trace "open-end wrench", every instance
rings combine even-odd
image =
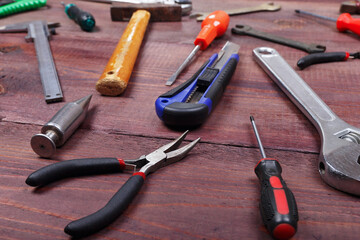
[[[277,5],[271,2],[267,3],[263,3],[263,4],[252,7],[247,7],[234,9],[228,10],[224,10],[227,14],[231,16],[233,15],[237,15],[250,13],[264,11],[277,11],[281,9],[281,5]],[[197,21],[202,21],[212,12],[196,12],[191,14],[190,13],[190,18],[196,18]]]
[[[286,94],[293,102],[309,119],[314,125],[320,134],[321,140],[321,149],[318,164],[318,169],[321,176],[324,181],[331,186],[341,191],[360,196],[360,129],[350,125],[338,117],[320,98],[291,67],[279,54],[274,48],[262,47],[253,49],[253,54],[256,61],[270,77]]]
[[[246,35],[254,37],[273,42],[277,43],[298,49],[304,51],[308,53],[315,53],[324,52],[326,49],[326,47],[322,45],[311,43],[309,44],[289,39],[274,35],[256,30],[251,27],[252,26],[244,25],[236,25],[236,27],[232,29],[232,33],[240,35]]]

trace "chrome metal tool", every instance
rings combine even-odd
[[[14,24],[0,27],[0,33],[19,32],[28,32],[28,34],[25,38],[27,42],[34,41],[39,67],[40,75],[45,97],[45,101],[48,103],[62,101],[63,97],[60,84],[54,62],[49,43],[48,41],[51,37],[51,32],[49,31],[48,24],[44,21],[39,20],[35,21]],[[60,24],[51,24],[50,27],[58,27]]]
[[[31,146],[35,153],[42,157],[48,158],[52,156],[56,151],[56,147],[62,146],[66,141],[85,119],[87,111],[92,95],[89,95],[76,101],[68,103],[55,114],[50,121],[43,126],[41,130],[41,134],[34,135],[31,139]]]
[[[298,49],[304,51],[308,53],[316,53],[323,52],[326,50],[326,46],[320,45],[321,44],[310,43],[306,43],[290,39],[264,32],[259,31],[247,25],[236,25],[236,27],[231,29],[232,33],[234,34],[251,36],[257,38],[287,46]]]
[[[318,164],[318,168],[320,175],[325,182],[331,186],[341,191],[360,196],[360,129],[348,124],[337,116],[305,82],[281,56],[274,48],[263,47],[253,49],[253,54],[256,61],[270,77],[284,92],[314,125],[320,134],[321,140],[321,149]]]
[[[250,13],[268,11],[277,11],[281,9],[281,6],[273,3],[274,2],[267,2],[269,3],[265,3],[255,6],[239,8],[224,10],[229,16],[245,14]],[[190,18],[196,18],[197,21],[202,21],[211,13],[209,12],[195,12],[190,14]]]

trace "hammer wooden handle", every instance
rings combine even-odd
[[[132,16],[126,28],[113,53],[102,75],[96,84],[96,90],[103,95],[112,96],[116,96],[122,93],[126,88],[129,80],[145,33],[150,17],[150,13],[144,10],[137,10]]]

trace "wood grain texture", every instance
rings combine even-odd
[[[320,139],[314,127],[277,86],[267,76],[253,60],[252,51],[255,47],[266,46],[275,48],[338,116],[354,126],[360,126],[358,114],[360,99],[359,60],[315,65],[301,71],[295,68],[297,61],[307,53],[298,50],[246,36],[232,35],[230,28],[238,24],[247,24],[259,30],[302,41],[327,45],[327,51],[358,51],[359,37],[352,34],[338,33],[334,25],[296,15],[293,10],[299,8],[332,17],[338,17],[340,5],[338,1],[277,1],[283,8],[276,13],[258,13],[231,17],[229,28],[223,37],[215,40],[207,50],[199,53],[194,62],[180,76],[175,86],[185,81],[214,53],[218,52],[228,40],[240,45],[240,62],[219,104],[204,124],[189,133],[188,141],[201,136],[201,141],[184,160],[150,175],[138,195],[123,215],[109,227],[88,239],[271,239],[261,221],[258,207],[260,186],[253,169],[260,156],[249,121],[249,115],[254,115],[268,156],[279,159],[283,168],[283,177],[294,193],[298,204],[300,218],[298,232],[293,239],[357,239],[360,233],[360,199],[335,190],[324,183],[317,172],[317,162],[320,145]],[[190,52],[202,24],[183,16],[183,21],[169,23],[159,22],[149,23],[127,90],[118,97],[104,97],[96,92],[95,85],[126,26],[127,22],[111,22],[110,5],[84,1],[74,1],[80,8],[93,13],[97,26],[93,33],[83,32],[72,20],[68,19],[59,0],[48,0],[49,7],[0,19],[0,25],[39,19],[62,23],[50,43],[64,95],[64,102],[49,104],[44,102],[34,45],[24,41],[25,33],[0,34],[0,239],[68,239],[63,229],[69,222],[89,214],[103,206],[128,178],[130,174],[119,174],[85,177],[61,181],[36,191],[24,183],[27,176],[39,168],[58,161],[86,157],[119,157],[129,159],[148,153],[178,136],[180,132],[164,125],[156,116],[154,102],[159,95],[169,90],[165,83]],[[39,159],[30,147],[30,139],[65,104],[88,94],[93,94],[86,120],[64,146],[58,150],[52,160]],[[194,11],[212,11],[222,7],[230,8],[260,4],[264,1],[201,0],[193,2]]]

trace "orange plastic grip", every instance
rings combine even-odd
[[[138,54],[150,17],[150,12],[143,10],[139,10],[134,12],[126,28],[113,53],[102,75],[96,84],[96,90],[104,95],[111,96],[116,96],[122,93],[126,88],[129,80]]]
[[[343,32],[347,30],[349,30],[354,33],[358,35],[360,35],[360,19],[353,19],[349,13],[342,13],[338,18],[336,24],[338,31]]]
[[[206,17],[202,23],[201,28],[202,28],[200,32],[194,42],[195,45],[200,45],[200,50],[205,50],[215,38],[224,35],[228,27],[230,19],[229,15],[225,12],[220,10],[219,11],[215,11],[210,14]]]

